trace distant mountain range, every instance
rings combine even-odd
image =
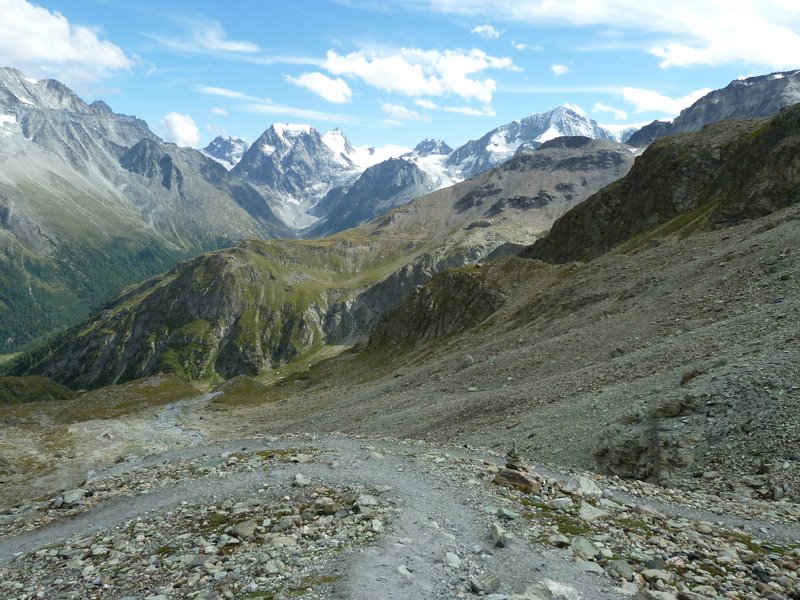
[[[36,80],[13,68],[1,68],[0,79],[0,353],[14,351],[44,333],[75,322],[116,295],[125,286],[168,269],[184,258],[251,238],[310,237],[331,234],[359,224],[420,196],[484,173],[563,135],[608,140],[616,136],[573,107],[565,106],[503,125],[453,150],[443,140],[424,140],[414,148],[353,146],[339,128],[322,134],[309,125],[272,124],[250,147],[239,138],[219,137],[201,151],[165,143],[137,117],[118,114],[100,100],[88,105],[64,85],[54,80]],[[773,113],[800,99],[800,70],[738,80],[696,102],[671,123],[656,122],[633,134],[629,143],[641,146],[669,133],[696,129],[722,118],[747,118]]]

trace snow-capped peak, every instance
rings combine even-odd
[[[228,170],[232,169],[241,159],[248,146],[244,140],[226,135],[220,135],[213,140],[208,146],[201,150],[202,153],[220,163]]]
[[[276,133],[282,137],[295,137],[304,133],[309,135],[314,129],[311,125],[305,124],[277,123],[273,123],[272,127]]]
[[[327,132],[321,136],[323,141],[327,147],[336,154],[340,154],[347,157],[354,152],[354,149],[345,135],[338,127],[332,130]]]
[[[441,139],[426,139],[422,141],[414,148],[413,153],[414,153],[420,156],[435,155],[449,155],[454,150]]]

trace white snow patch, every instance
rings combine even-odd
[[[348,156],[348,143],[343,133],[338,128],[325,133],[321,137],[326,146],[335,153],[345,155],[343,156]]]
[[[35,103],[32,101],[24,97],[18,96],[17,95],[18,100],[25,104],[30,105],[34,105],[35,107]]]
[[[503,162],[505,158],[510,158],[524,141],[518,138],[511,142],[508,141],[504,133],[501,131],[494,134],[490,139],[487,145],[487,149],[492,156],[493,161]]]
[[[311,125],[305,124],[277,123],[273,123],[273,127],[276,133],[282,136],[288,135],[295,136],[304,133],[310,133],[313,128]]]
[[[390,144],[376,148],[369,146],[358,146],[353,148],[353,152],[347,155],[350,160],[360,169],[364,169],[382,162],[391,158],[397,158],[413,150],[408,147]]]
[[[447,168],[446,163],[448,155],[439,155],[417,156],[404,157],[413,162],[423,171],[433,178],[438,184],[437,189],[441,189],[463,181],[463,177],[459,173]]]
[[[588,117],[587,113],[579,106],[575,104],[569,103],[564,103],[563,107],[571,110],[577,114],[585,118],[589,118]]]
[[[268,144],[264,144],[261,148],[262,153],[265,155],[269,156],[271,155],[277,150],[276,147]]]
[[[534,141],[542,143],[560,137],[564,136],[563,132],[557,128],[551,125],[545,132],[536,137]]]
[[[27,82],[35,85],[39,83],[41,81],[38,79],[28,77],[24,77],[25,81]]]
[[[0,115],[0,126],[6,124],[16,124],[17,120],[15,115]]]
[[[785,78],[784,77],[784,75],[780,73],[776,73],[771,76],[771,79],[776,80]]]

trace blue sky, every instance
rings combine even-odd
[[[724,86],[736,77],[800,68],[800,7],[795,0],[727,1],[573,0],[566,2],[510,0],[340,0],[230,1],[0,0],[0,62],[36,77],[47,76],[63,80],[87,100],[102,98],[116,111],[144,118],[158,135],[181,144],[202,147],[220,132],[254,141],[272,122],[310,123],[322,132],[340,126],[355,145],[414,144],[426,137],[442,138],[454,147],[498,125],[566,103],[577,105],[601,124],[624,125],[671,117],[706,91]]]

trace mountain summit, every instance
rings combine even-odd
[[[207,156],[215,160],[230,170],[239,162],[249,146],[245,141],[239,138],[224,135],[220,135],[210,142],[211,143],[200,151]]]
[[[522,145],[534,148],[547,141],[561,136],[578,136],[615,141],[616,137],[577,109],[567,106],[561,106],[547,112],[535,114],[518,121],[514,121],[490,131],[479,139],[468,142],[454,151],[447,160],[448,167],[459,169],[464,178],[471,177],[509,160]]]

